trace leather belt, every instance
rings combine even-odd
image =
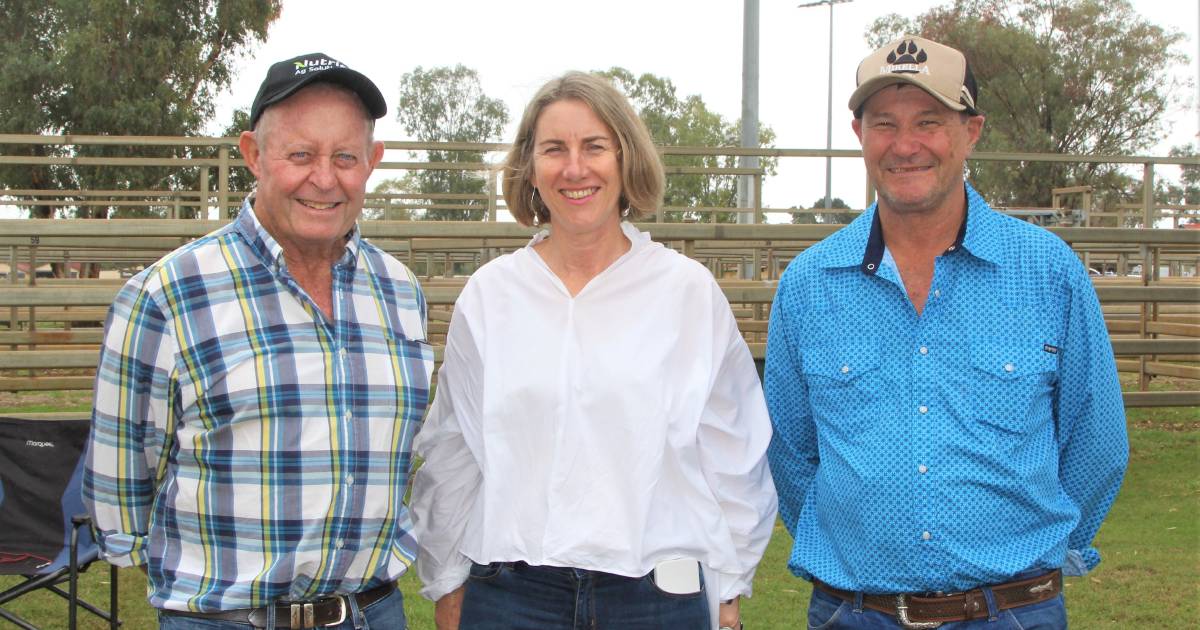
[[[982,589],[975,589],[963,593],[945,594],[906,594],[882,595],[864,594],[862,601],[864,607],[894,616],[904,628],[935,628],[943,623],[963,621],[988,617],[988,606]],[[991,586],[997,608],[1002,610],[1024,606],[1048,600],[1058,595],[1062,589],[1061,571],[1055,570],[1039,576]],[[855,593],[834,588],[818,580],[814,580],[814,586],[824,592],[849,602],[855,602]]]
[[[336,595],[309,601],[279,601],[274,604],[276,612],[276,628],[296,630],[337,625],[345,621],[349,614],[350,609],[347,598],[352,596],[360,610],[390,595],[395,590],[395,583],[391,582],[353,595]],[[256,628],[266,628],[269,615],[269,607],[260,607],[211,612],[202,612],[171,610],[163,610],[167,615],[247,623]]]

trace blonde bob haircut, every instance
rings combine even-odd
[[[615,135],[619,145],[618,157],[621,169],[622,187],[619,203],[622,216],[632,219],[654,214],[660,207],[665,185],[664,172],[661,161],[647,129],[626,98],[606,78],[573,70],[544,84],[525,109],[515,140],[501,168],[503,193],[508,209],[518,222],[527,226],[550,223],[551,219],[548,209],[532,185],[534,137],[538,119],[547,106],[562,100],[578,100],[589,106]]]

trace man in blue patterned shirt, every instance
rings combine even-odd
[[[1101,309],[1087,273],[1069,246],[1047,231],[995,212],[963,179],[964,163],[979,137],[985,119],[976,108],[977,87],[960,51],[917,37],[904,37],[863,60],[850,104],[869,177],[878,191],[878,201],[854,222],[798,256],[783,275],[772,310],[764,382],[775,431],[769,454],[784,523],[795,540],[788,567],[815,584],[808,614],[809,627],[834,628],[1064,628],[1061,574],[1081,574],[1100,562],[1092,541],[1118,490],[1128,454],[1122,395]]]
[[[412,439],[426,406],[433,355],[426,341],[426,305],[414,275],[395,259],[361,238],[356,223],[362,209],[367,178],[383,156],[383,144],[372,140],[374,121],[387,111],[382,94],[366,76],[318,52],[272,65],[251,108],[251,131],[242,134],[239,146],[258,188],[232,223],[167,255],[125,284],[109,313],[96,382],[93,424],[83,489],[106,558],[117,564],[141,566],[149,578],[149,603],[159,609],[159,628],[362,628],[405,628],[406,622],[395,580],[411,566],[416,552],[408,510],[402,503],[410,472]]]

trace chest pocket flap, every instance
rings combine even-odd
[[[878,369],[880,364],[879,352],[875,347],[863,344],[831,344],[804,348],[802,358],[802,369],[805,375],[811,377],[824,377],[840,383],[850,383]]]
[[[1029,375],[1056,371],[1058,367],[1058,354],[1045,351],[1041,342],[993,342],[981,341],[971,345],[971,363],[974,368],[1000,379],[1016,379]]]

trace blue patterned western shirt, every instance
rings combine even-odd
[[[280,246],[262,227],[248,202],[234,222],[169,254],[126,283],[110,310],[97,374],[93,423],[83,488],[106,557],[116,564],[147,565],[150,603],[157,608],[204,611],[257,607],[279,598],[307,599],[326,594],[355,592],[393,581],[412,564],[416,552],[408,510],[402,503],[410,471],[412,439],[426,406],[433,355],[425,340],[426,305],[414,276],[401,263],[352,233],[332,273],[333,319],[326,317],[289,274]]]
[[[937,258],[928,301],[918,317],[884,246],[875,206],[841,230],[796,257],[781,278],[770,321],[765,373],[766,395],[775,431],[769,454],[784,523],[795,539],[788,566],[798,576],[818,579],[839,588],[870,593],[956,591],[1002,582],[1025,569],[1068,567],[1086,571],[1100,562],[1092,541],[1118,490],[1129,455],[1123,405],[1113,354],[1097,297],[1085,270],[1069,246],[1048,231],[994,212],[974,190],[966,186],[968,212],[955,244]]]

